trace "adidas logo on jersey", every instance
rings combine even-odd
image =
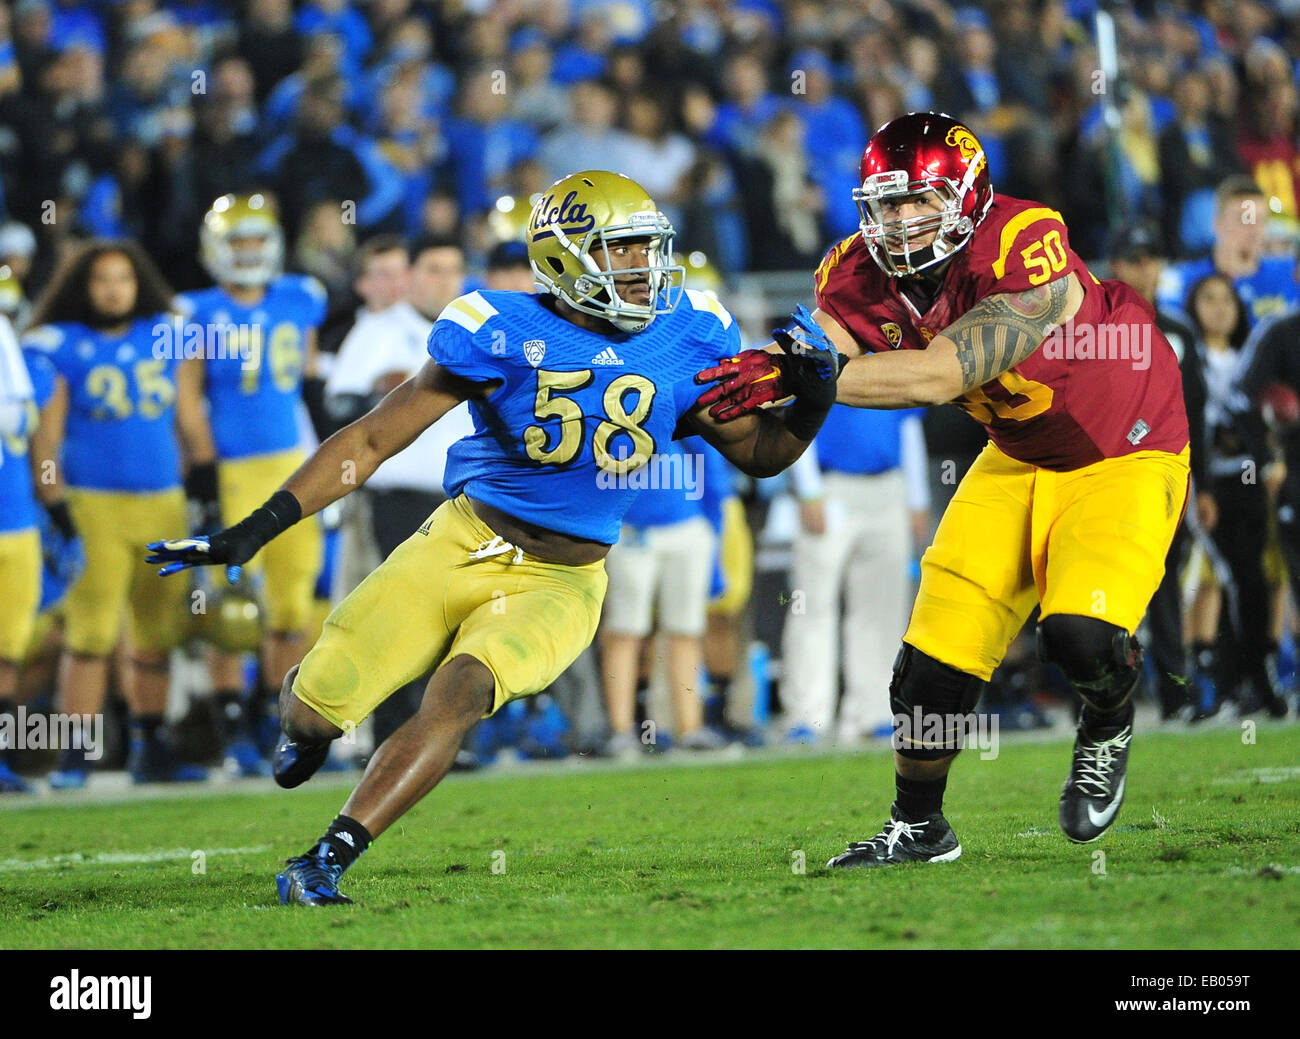
[[[625,364],[623,360],[617,356],[612,347],[607,347],[598,354],[592,358],[590,363],[594,365],[611,365],[621,366]]]

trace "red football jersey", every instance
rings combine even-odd
[[[859,233],[832,247],[815,274],[817,306],[836,320],[864,350],[920,349],[989,294],[1020,292],[1074,272],[1086,292],[1075,318],[1048,336],[1031,356],[995,379],[953,401],[983,424],[996,445],[1013,459],[1062,472],[1140,450],[1181,451],[1190,442],[1177,357],[1155,323],[1153,309],[1134,291],[1119,281],[1098,281],[1070,248],[1065,224],[1057,212],[1032,202],[995,194],[993,206],[966,246],[953,257],[937,298],[923,314],[899,292],[897,281],[880,270]]]

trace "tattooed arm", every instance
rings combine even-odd
[[[947,402],[987,382],[1029,357],[1052,329],[1070,319],[1082,304],[1084,291],[1074,273],[1022,292],[988,296],[939,334],[922,350],[901,350],[856,357],[845,366],[838,381],[837,402],[853,406],[880,409],[915,407]]]

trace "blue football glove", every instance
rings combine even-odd
[[[227,581],[231,584],[237,583],[242,567],[261,547],[301,518],[301,508],[294,495],[281,489],[258,509],[235,525],[212,534],[151,542],[147,546],[152,554],[146,557],[146,563],[163,564],[157,573],[164,576],[192,567],[206,565],[225,565]]]
[[[233,585],[238,582],[243,563],[254,554],[260,545],[253,546],[251,551],[244,553],[232,550],[232,546],[220,538],[231,531],[221,531],[214,535],[201,535],[147,543],[151,553],[145,560],[151,564],[163,564],[157,572],[160,577],[193,567],[207,565],[225,565],[227,582]]]

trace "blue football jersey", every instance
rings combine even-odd
[[[1300,302],[1300,290],[1295,277],[1295,262],[1290,256],[1264,256],[1254,274],[1235,279],[1234,285],[1248,311],[1249,321],[1253,325],[1266,318],[1280,314]],[[1188,312],[1189,294],[1194,284],[1215,271],[1213,259],[1207,257],[1169,265],[1162,273],[1157,288],[1157,303],[1162,309]]]
[[[211,424],[218,458],[235,459],[293,449],[299,442],[297,418],[308,334],[323,322],[326,310],[326,291],[318,280],[308,275],[282,275],[270,283],[262,300],[251,307],[235,302],[220,286],[181,295],[180,302],[186,317],[186,338],[201,331],[209,348],[205,354],[205,377]]]
[[[27,402],[28,414],[24,433],[0,437],[0,533],[25,530],[37,526],[38,518],[33,478],[28,453],[29,441],[39,422],[39,413],[54,392],[56,375],[53,368],[44,356],[24,353],[34,392],[33,398]]]
[[[472,292],[447,305],[428,338],[431,358],[451,372],[476,381],[503,380],[486,399],[469,402],[476,432],[454,444],[448,455],[444,488],[451,497],[462,492],[527,522],[579,538],[614,544],[625,512],[644,485],[636,471],[668,451],[678,420],[690,411],[705,388],[693,382],[697,372],[741,351],[739,332],[733,317],[710,295],[688,289],[674,311],[658,317],[641,333],[604,335],[580,327],[550,310],[543,296],[499,291]]]
[[[123,336],[111,336],[77,323],[56,323],[31,330],[21,340],[25,349],[43,355],[67,384],[69,403],[62,453],[63,474],[67,485],[81,488],[129,492],[161,491],[180,484],[181,456],[175,426],[176,372],[181,362],[171,350],[155,351],[160,331],[169,325],[169,314],[138,319]]]

